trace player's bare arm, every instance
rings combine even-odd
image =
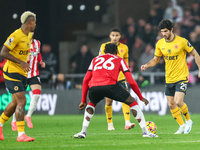
[[[5,46],[4,45],[1,52],[1,56],[4,57],[4,58],[14,62],[19,63],[23,70],[26,72],[29,70],[29,64],[15,57],[9,53],[10,50]]]
[[[190,54],[194,57],[194,58],[197,65],[199,69],[199,73],[198,77],[200,78],[200,57],[198,53],[194,48]]]
[[[140,101],[143,101],[145,104],[146,105],[150,104],[148,103],[150,102],[146,99],[144,98]]]
[[[44,68],[45,68],[46,65],[45,62],[41,61],[39,63],[43,69]]]
[[[141,66],[141,71],[145,71],[146,69],[150,67],[154,67],[158,62],[159,64],[160,58],[161,57],[154,56],[154,58],[149,61],[149,62],[144,65]]]

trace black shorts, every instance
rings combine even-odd
[[[187,81],[180,81],[175,83],[169,84],[166,83],[165,88],[165,95],[168,96],[174,96],[175,94],[175,92],[182,92],[186,94],[187,86],[188,85]]]
[[[41,81],[39,76],[34,76],[36,77],[28,78],[27,80],[27,84],[32,85],[37,84],[41,85]]]
[[[124,102],[130,95],[130,93],[118,83],[117,83],[113,85],[100,86],[96,86],[89,88],[89,97],[91,102],[95,105],[105,97],[109,97],[107,98],[113,99],[117,101]]]
[[[8,91],[13,94],[13,93],[22,92],[20,91],[25,91],[27,86],[27,78],[24,76],[18,73],[13,73],[3,72],[4,74],[4,76],[6,76],[10,78],[12,80],[9,80],[4,78],[5,80],[5,85]],[[13,81],[14,80],[16,81]]]
[[[123,80],[118,81],[118,82],[121,86],[127,90],[128,90],[128,86],[125,79]]]

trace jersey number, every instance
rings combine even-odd
[[[113,70],[115,66],[115,64],[111,61],[114,59],[116,59],[112,57],[105,61],[105,58],[104,57],[100,57],[98,58],[97,58],[95,62],[99,61],[94,67],[94,71],[98,69],[102,69],[103,68],[109,70]]]

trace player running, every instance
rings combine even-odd
[[[118,83],[118,77],[121,70],[124,74],[134,92],[137,94],[141,101],[143,101],[146,105],[150,102],[144,98],[142,96],[137,84],[133,79],[129,69],[125,60],[117,55],[118,50],[117,45],[113,44],[106,44],[105,49],[106,54],[95,57],[92,61],[84,78],[82,90],[82,99],[78,109],[85,109],[83,124],[81,132],[74,135],[74,138],[86,138],[87,129],[92,118],[94,114],[97,103],[101,101],[105,97],[119,101],[129,105],[134,117],[138,122],[143,132],[143,137],[159,137],[155,134],[151,133],[147,130],[146,123],[144,116],[135,99],[131,96],[129,92]],[[86,105],[87,98],[86,100],[87,94],[89,88],[89,94],[90,102]]]

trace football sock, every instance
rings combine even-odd
[[[16,122],[16,117],[14,112],[13,116],[13,120],[11,121]]]
[[[148,133],[148,131],[146,125],[146,121],[144,117],[143,113],[139,107],[140,106],[136,105],[133,106],[129,109],[134,110],[138,113],[137,114],[135,118],[138,122],[143,132]]]
[[[113,122],[112,119],[112,106],[113,105],[109,106],[105,104],[105,111],[107,119],[107,123],[112,123]]]
[[[18,137],[22,135],[24,133],[25,123],[24,121],[17,121],[16,123],[18,131]]]
[[[94,114],[93,112],[93,114],[89,114],[87,111],[87,108],[92,108],[94,113],[95,109],[96,108],[90,105],[87,105],[85,109],[84,117],[83,122],[82,128],[81,132],[87,132],[87,129],[89,125],[90,121],[92,118]]]
[[[3,113],[5,112],[3,112],[0,118],[0,126],[3,126],[4,123],[9,120],[10,117],[7,116]]]
[[[31,116],[35,109],[37,105],[37,103],[40,97],[40,94],[33,94],[30,104],[30,105],[27,115],[28,117],[32,117]]]
[[[172,115],[179,125],[183,125],[184,124],[183,117],[182,119],[181,113],[178,107],[176,105],[176,108],[172,110],[170,109]]]
[[[180,109],[186,121],[187,121],[191,118],[190,117],[187,105],[185,102],[184,104]]]
[[[130,122],[130,106],[124,103],[122,103],[122,108],[124,116],[125,122],[128,121]]]

